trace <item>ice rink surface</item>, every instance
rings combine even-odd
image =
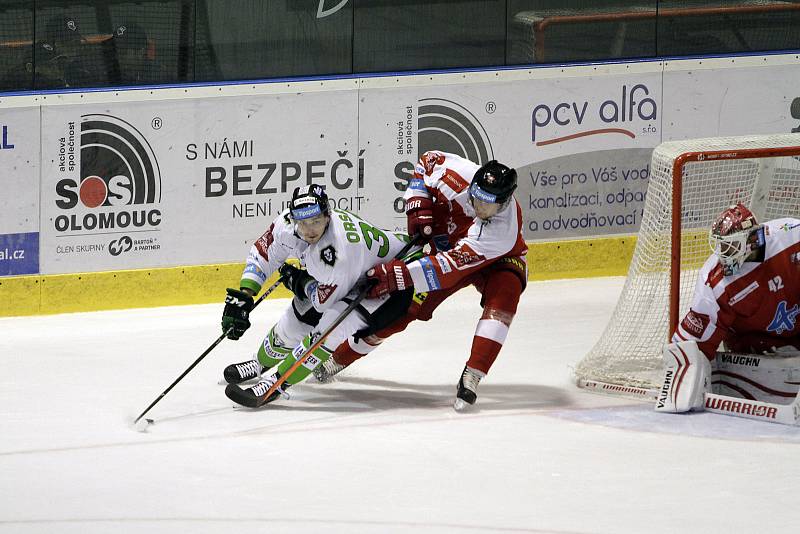
[[[0,319],[0,532],[19,533],[426,532],[643,533],[790,533],[799,529],[800,430],[713,414],[656,415],[649,405],[585,393],[572,385],[571,370],[600,336],[623,284],[622,277],[530,283],[503,351],[479,390],[477,409],[465,415],[452,411],[455,386],[466,359],[480,309],[478,295],[470,287],[444,304],[431,322],[416,324],[343,373],[337,383],[322,385],[309,381],[292,389],[292,399],[280,400],[260,410],[234,409],[218,383],[224,365],[247,358],[289,301],[267,300],[253,313],[254,325],[240,342],[225,340],[148,414],[156,423],[144,434],[129,425],[217,336],[222,305],[211,305]]]

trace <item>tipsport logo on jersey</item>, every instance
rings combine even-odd
[[[157,159],[147,139],[138,129],[122,118],[104,114],[83,114],[76,130],[76,122],[68,122],[65,135],[59,139],[57,163],[59,174],[72,175],[58,179],[55,185],[56,205],[62,212],[53,219],[55,230],[62,235],[87,235],[138,230],[157,230],[162,220],[162,214],[157,206],[161,201],[161,175]]]
[[[441,98],[421,98],[413,105],[406,105],[402,114],[402,120],[398,120],[395,126],[396,130],[395,150],[400,159],[395,166],[394,173],[396,178],[395,187],[401,194],[394,200],[394,208],[397,213],[404,213],[404,205],[402,196],[414,171],[414,164],[423,153],[433,150],[452,153],[462,156],[480,165],[489,161],[495,159],[491,140],[484,126],[473,111],[453,100]]]

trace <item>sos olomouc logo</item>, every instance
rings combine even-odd
[[[62,178],[56,184],[56,205],[65,212],[56,216],[54,222],[56,231],[63,234],[82,235],[123,231],[157,229],[161,222],[161,211],[153,206],[161,202],[161,175],[157,160],[151,146],[139,130],[121,118],[103,114],[81,115],[79,149],[80,182],[72,178]],[[74,123],[69,123],[68,134],[59,140],[60,166],[72,165],[74,161]]]

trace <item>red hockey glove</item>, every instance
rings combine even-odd
[[[433,202],[431,199],[419,197],[410,198],[406,203],[406,208],[408,235],[413,236],[419,234],[424,238],[429,239],[433,233]]]
[[[386,263],[381,264],[369,270],[366,274],[369,282],[373,284],[367,295],[370,298],[375,298],[412,287],[413,283],[410,273],[405,263],[400,260],[394,259]]]

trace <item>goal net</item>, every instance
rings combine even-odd
[[[712,252],[708,242],[708,232],[715,217],[730,205],[741,202],[749,207],[760,221],[800,215],[800,134],[697,139],[662,143],[654,150],[651,163],[651,174],[637,242],[624,287],[610,321],[600,339],[575,369],[578,386],[599,391],[636,397],[649,396],[660,384],[662,372],[662,349],[681,317],[687,312],[692,299],[698,271]]]

